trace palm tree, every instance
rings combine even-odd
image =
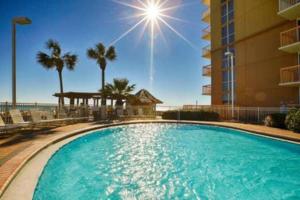
[[[131,85],[129,85],[129,81],[126,79],[114,79],[113,82],[113,84],[108,84],[105,86],[106,90],[106,92],[109,92],[111,96],[115,98],[117,100],[116,103],[117,106],[122,106],[123,104],[123,99],[127,99],[132,96],[131,92],[133,92],[135,88],[136,85],[135,84]]]
[[[60,93],[62,94],[64,90],[63,89],[63,83],[62,72],[65,65],[69,70],[74,70],[76,64],[78,59],[77,55],[69,53],[70,52],[63,54],[65,55],[61,55],[61,48],[59,43],[51,39],[49,39],[46,43],[46,47],[50,52],[50,54],[45,53],[40,51],[37,54],[37,62],[47,69],[56,69],[58,73],[59,77],[60,85]],[[64,98],[60,98],[59,100],[60,104],[64,105]]]
[[[102,89],[104,92],[105,86],[105,70],[107,65],[107,61],[112,61],[116,60],[117,56],[115,51],[115,47],[113,46],[111,46],[106,50],[105,46],[101,43],[100,43],[96,45],[94,49],[92,48],[91,48],[87,50],[87,54],[88,58],[96,60],[96,61],[100,68],[102,72]],[[102,98],[101,105],[106,105],[106,99],[104,95]]]

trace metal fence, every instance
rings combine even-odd
[[[28,111],[32,109],[47,110],[54,110],[56,109],[58,105],[56,104],[38,103],[18,103],[15,108],[24,111]],[[8,102],[0,102],[0,112],[7,112],[13,108],[12,103]]]
[[[219,114],[220,120],[225,121],[235,121],[247,123],[255,123],[262,124],[267,115],[274,113],[287,113],[290,108],[270,107],[234,107],[233,111],[230,106],[214,106],[206,105],[208,106],[199,105],[169,106],[159,105],[155,107],[143,106],[125,106],[106,106],[105,109],[106,116],[110,119],[128,118],[129,119],[136,118],[134,119],[145,118],[161,118],[164,112],[169,111],[173,111],[178,112],[178,120],[181,120],[180,116],[180,112],[187,111],[204,111],[215,112]],[[24,115],[26,120],[30,120],[29,112],[28,111],[32,109],[37,109],[43,111],[49,111],[53,113],[57,118],[61,113],[62,117],[73,117],[92,116],[97,118],[101,118],[100,116],[102,112],[100,107],[96,107],[92,105],[86,106],[75,106],[65,105],[62,109],[62,107],[59,108],[58,104],[32,103],[18,103],[16,108],[22,111]],[[13,108],[11,103],[5,102],[0,102],[0,113],[5,120],[5,121],[9,122],[9,111]]]
[[[274,113],[288,113],[288,111],[292,108],[282,107],[283,108],[277,107],[234,107],[233,111],[231,106],[223,106],[225,105],[218,106],[214,106],[206,105],[208,106],[196,105],[185,105],[187,106],[179,107],[174,107],[173,108],[168,110],[176,110],[178,112],[179,119],[180,121],[180,112],[187,111],[202,111],[215,112],[219,114],[220,118],[220,120],[225,121],[234,121],[246,123],[251,123],[262,124],[267,116]]]

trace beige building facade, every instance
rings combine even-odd
[[[292,105],[299,104],[300,68],[300,0],[202,0],[208,9],[202,16],[202,20],[210,25],[203,32],[202,39],[210,41],[211,45],[203,48],[202,56],[211,60],[211,65],[203,67],[203,76],[211,76],[211,85],[203,86],[202,94],[212,96],[212,105],[224,105],[233,103],[237,106],[257,107],[260,106],[267,107],[280,106],[282,103]]]

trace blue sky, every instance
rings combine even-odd
[[[52,95],[59,90],[58,74],[55,70],[45,70],[36,61],[36,53],[41,50],[45,52],[45,42],[51,38],[59,41],[64,52],[72,52],[80,57],[75,71],[70,72],[65,69],[63,73],[64,91],[81,91],[96,92],[100,87],[100,69],[93,60],[89,60],[86,56],[86,49],[92,47],[99,42],[108,45],[137,22],[137,19],[120,19],[135,14],[135,10],[116,3],[110,0],[0,0],[0,84],[0,101],[11,101],[11,19],[15,16],[27,16],[32,20],[32,24],[28,26],[17,26],[17,102],[57,102]],[[181,22],[167,18],[168,23],[190,41],[196,48],[195,50],[165,26],[161,25],[166,41],[157,33],[155,39],[154,64],[154,78],[151,90],[149,77],[150,53],[149,36],[147,30],[139,42],[137,39],[141,31],[140,27],[115,44],[118,56],[116,61],[108,64],[106,72],[106,79],[109,83],[113,78],[127,78],[138,86],[136,90],[143,88],[150,90],[157,97],[169,105],[195,104],[196,100],[201,104],[210,104],[210,97],[201,96],[201,85],[209,83],[209,79],[201,76],[201,66],[208,64],[208,60],[201,57],[201,47],[206,46],[206,41],[201,40],[201,30],[208,25],[201,22],[201,15],[205,8],[199,0],[170,0],[168,5],[183,5],[169,13],[173,16],[182,19],[188,22]],[[136,0],[123,0],[124,2],[132,3]]]

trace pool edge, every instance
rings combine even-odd
[[[282,135],[281,136],[269,134],[265,132],[261,132],[256,130],[251,130],[243,128],[230,125],[223,124],[219,122],[215,122],[193,121],[188,121],[166,120],[138,120],[136,121],[126,121],[108,124],[104,124],[94,125],[87,128],[84,128],[73,131],[67,132],[59,137],[55,138],[44,143],[41,143],[39,148],[35,150],[26,157],[11,174],[5,181],[3,185],[0,190],[0,199],[2,198],[5,192],[10,185],[14,179],[29,161],[31,160],[38,154],[45,149],[52,145],[60,142],[69,138],[80,135],[84,133],[111,127],[126,125],[134,124],[149,123],[176,123],[185,124],[206,125],[218,127],[221,127],[238,130],[246,132],[246,134],[259,135],[257,136],[267,137],[271,139],[279,140],[287,142],[291,142],[293,143],[300,144],[300,139],[297,139]]]

